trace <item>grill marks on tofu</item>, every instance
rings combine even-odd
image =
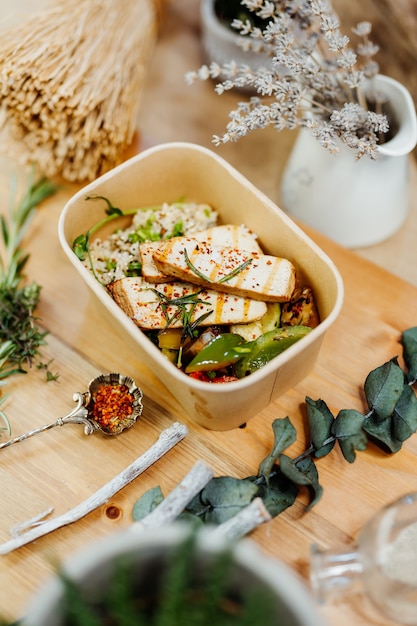
[[[155,251],[153,256],[155,264],[161,272],[181,280],[205,286],[211,285],[213,289],[226,293],[231,293],[267,302],[285,302],[290,300],[296,284],[296,275],[295,268],[289,260],[253,251],[248,252],[239,248],[213,245],[209,243],[198,241],[194,238],[179,237],[163,242]],[[249,260],[251,262],[243,269],[238,269]],[[229,277],[235,271],[235,275]]]
[[[114,300],[135,324],[143,330],[161,330],[167,328],[167,318],[171,319],[170,328],[178,328],[183,326],[179,307],[174,304],[167,306],[165,312],[160,299],[156,291],[171,300],[177,299],[196,294],[196,299],[203,301],[195,305],[190,322],[192,322],[210,311],[210,315],[200,322],[202,326],[241,323],[248,323],[262,318],[266,312],[267,308],[266,303],[237,295],[223,293],[210,289],[198,289],[195,284],[181,282],[163,283],[159,284],[149,283],[141,277],[126,277],[113,282],[107,287]],[[191,310],[190,303],[187,308]]]
[[[154,254],[162,244],[159,240],[154,242],[145,242],[140,244],[139,251],[142,269],[142,274],[147,281],[151,283],[171,282],[175,280],[175,276],[169,276],[156,265],[154,259]]]
[[[254,235],[246,226],[232,225],[227,224],[213,227],[198,232],[192,235],[192,239],[216,246],[232,247],[250,252],[263,253]],[[155,264],[154,258],[154,254],[164,242],[158,241],[153,242],[145,242],[140,244],[139,251],[142,268],[142,275],[150,282],[170,282],[176,278],[167,274]]]
[[[267,311],[267,302],[289,302],[296,286],[296,272],[291,262],[285,259],[264,254],[254,234],[245,226],[221,225],[198,232],[189,237],[176,237],[166,240],[140,243],[139,251],[142,267],[142,276],[121,278],[108,285],[108,290],[117,304],[143,331],[162,330],[167,327],[180,328],[184,322],[184,310],[192,315],[186,322],[192,324],[197,319],[200,326],[247,324],[261,320]],[[180,300],[191,296],[194,302],[188,302],[183,310],[178,304],[170,304],[171,300]]]

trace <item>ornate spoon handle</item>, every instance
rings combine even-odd
[[[19,436],[0,444],[0,449],[8,447],[13,444],[21,442],[37,434],[53,428],[57,426],[62,426],[68,423],[84,424],[84,430],[85,434],[92,434],[96,429],[93,423],[87,418],[88,414],[88,410],[84,405],[85,398],[84,394],[76,393],[73,400],[77,401],[77,406],[67,415],[58,419],[54,422],[42,426],[27,432]]]
[[[0,444],[0,449],[11,446],[12,444],[21,442],[37,434],[58,426],[62,426],[68,423],[84,425],[84,434],[90,435],[99,430],[107,435],[118,435],[124,430],[133,426],[142,412],[142,391],[131,378],[117,373],[111,373],[107,375],[101,375],[89,382],[89,390],[83,393],[77,392],[72,396],[77,405],[68,415],[59,418],[54,422],[42,426],[27,432],[17,437]],[[93,408],[93,404],[97,412],[97,416]]]

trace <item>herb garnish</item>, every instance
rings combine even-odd
[[[34,312],[39,300],[41,287],[36,283],[23,284],[25,278],[23,272],[30,255],[24,253],[21,244],[31,219],[38,204],[56,192],[56,186],[44,178],[35,181],[31,180],[23,199],[15,206],[10,206],[7,215],[0,215],[1,234],[3,246],[3,253],[0,257],[0,386],[11,375],[27,372],[26,367],[30,367],[35,357],[39,355],[39,347],[45,344],[46,331],[40,330]],[[0,414],[9,429],[9,425],[3,410]],[[3,395],[0,399],[0,407],[4,402],[7,396]]]
[[[248,259],[229,273],[225,275],[220,279],[215,282],[219,283],[224,283],[230,280],[234,277],[241,272],[252,263],[253,258]],[[201,279],[209,283],[213,282],[210,278],[206,276],[202,273],[194,266],[189,257],[186,248],[184,248],[184,258],[187,265],[189,269]]]
[[[178,368],[182,366],[182,355],[184,344],[187,338],[194,339],[198,334],[197,327],[213,312],[212,309],[204,313],[192,322],[192,317],[194,313],[195,309],[198,304],[208,305],[208,303],[198,297],[202,290],[177,298],[170,299],[166,295],[155,289],[151,289],[157,296],[166,321],[166,329],[175,321],[181,319],[182,324],[181,343],[178,353],[177,364]],[[168,307],[178,307],[174,314],[169,316],[168,311]]]
[[[188,520],[190,515],[201,522],[217,524],[227,521],[257,497],[261,497],[271,516],[275,517],[295,502],[300,487],[307,487],[312,493],[307,510],[311,509],[320,500],[323,490],[319,482],[318,470],[314,461],[329,454],[337,443],[346,461],[353,463],[356,458],[356,451],[364,451],[370,441],[389,454],[398,452],[406,440],[417,431],[417,398],[412,388],[417,381],[417,326],[402,332],[401,341],[406,372],[400,366],[396,357],[368,373],[364,385],[364,393],[367,405],[367,413],[351,409],[342,409],[335,417],[322,399],[314,400],[306,396],[306,406],[310,436],[309,445],[303,453],[292,459],[283,452],[296,441],[297,432],[288,417],[275,419],[272,425],[274,440],[271,452],[259,465],[257,475],[239,479],[227,476],[215,477],[207,485],[188,505],[185,512]],[[135,505],[133,515],[135,520],[140,520],[164,498],[158,486],[153,491],[150,497],[142,496]]]
[[[100,284],[104,284],[100,279],[95,270],[90,249],[90,242],[92,235],[107,224],[120,217],[124,217],[136,214],[140,211],[145,212],[149,210],[156,210],[160,209],[162,205],[156,205],[140,207],[124,210],[114,206],[108,198],[98,195],[92,195],[85,198],[86,201],[99,199],[105,201],[107,205],[106,216],[94,225],[86,232],[76,237],[72,245],[73,250],[77,257],[82,261],[88,259],[91,271],[93,275]],[[129,235],[129,241],[132,243],[150,241],[156,241],[166,238],[166,239],[183,234],[183,225],[180,220],[174,224],[172,233],[167,233],[163,234],[152,232],[153,221],[148,219],[147,223],[135,232]],[[141,274],[141,264],[137,261],[132,261],[129,265],[127,276],[136,276]],[[181,201],[172,204],[182,205]]]

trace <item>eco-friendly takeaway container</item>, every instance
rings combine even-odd
[[[343,284],[339,273],[332,261],[285,213],[227,162],[209,149],[185,142],[173,142],[148,149],[128,160],[78,191],[64,207],[59,223],[59,235],[63,250],[97,299],[112,324],[124,332],[128,343],[180,404],[191,418],[204,427],[215,430],[229,430],[244,424],[269,404],[302,380],[313,368],[326,333],[339,314],[343,298]],[[103,218],[103,203],[85,200],[91,194],[107,197],[116,206],[123,209],[176,201],[180,198],[212,205],[219,213],[221,224],[244,224],[258,235],[260,244],[266,253],[287,258],[293,262],[300,277],[313,289],[322,322],[302,339],[257,371],[238,381],[221,384],[212,384],[190,378],[168,361],[160,351],[138,328],[119,307],[106,290],[83,265],[72,251],[73,240]]]

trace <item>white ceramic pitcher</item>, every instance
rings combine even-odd
[[[417,124],[415,107],[409,91],[398,81],[379,74],[374,80],[374,87],[387,95],[399,129],[390,141],[378,147],[381,156],[374,161],[367,157],[356,160],[354,151],[342,144],[338,155],[333,155],[321,146],[319,142],[304,129],[300,131],[283,174],[281,186],[281,207],[292,216],[346,247],[353,248],[376,244],[393,235],[402,225],[407,215],[409,203],[408,183],[409,154],[417,144]]]

